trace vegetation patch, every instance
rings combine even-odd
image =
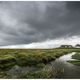
[[[72,59],[75,59],[73,60],[72,60],[67,61],[75,65],[80,66],[80,53],[78,51],[76,54],[72,55]]]
[[[2,70],[8,69],[15,65],[16,64],[15,59],[13,56],[9,55],[4,55],[0,56],[0,68],[1,70],[4,69]]]
[[[6,73],[5,72],[9,70],[14,66],[17,65],[21,67],[25,67],[23,66],[28,67],[26,66],[30,67],[29,66],[33,67],[32,66],[40,69],[44,68],[46,65],[52,61],[53,61],[57,58],[63,55],[73,52],[80,52],[80,49],[78,48],[79,49],[75,48],[57,48],[53,49],[0,49],[0,68],[1,72],[0,74],[0,78],[5,78]],[[51,78],[53,75],[53,78],[55,74],[57,74],[54,70],[52,73],[52,70],[40,70],[35,72],[33,71],[29,72],[25,74],[24,72],[22,77],[19,78]],[[75,56],[71,56],[76,59],[78,60],[73,62],[72,61],[70,62],[76,64],[80,64],[79,59],[80,61],[80,54],[76,54]],[[8,75],[7,77],[9,78]]]

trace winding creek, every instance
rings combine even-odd
[[[49,68],[53,66],[56,70],[62,70],[62,73],[57,73],[57,74],[56,78],[59,79],[72,79],[77,78],[75,79],[80,79],[80,66],[77,66],[72,64],[66,61],[71,60],[73,60],[71,58],[73,57],[71,56],[75,54],[75,52],[73,52],[62,56],[58,58],[54,61],[53,61],[49,64],[47,65],[48,67]],[[37,69],[34,67],[35,68],[31,67],[22,67],[22,68],[18,66],[14,66],[10,71],[7,72],[11,75],[12,75],[12,78],[17,78],[20,74],[21,73],[25,73],[26,71],[30,71],[33,70],[31,71],[39,70]],[[16,72],[17,69],[17,74]]]
[[[57,74],[59,75],[55,78],[60,78],[58,79],[62,78],[65,79],[63,78],[68,79],[75,79],[73,78],[78,79],[80,79],[80,66],[77,66],[72,64],[66,61],[70,60],[74,60],[70,58],[72,58],[72,54],[73,55],[76,53],[74,52],[71,53],[67,54],[60,57],[53,62],[50,63],[58,70],[62,70],[63,72],[63,74]]]

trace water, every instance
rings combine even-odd
[[[77,66],[72,64],[66,61],[71,60],[73,60],[72,57],[73,54],[74,56],[75,52],[73,52],[62,56],[58,58],[54,61],[49,64],[48,64],[43,68],[44,70],[47,66],[47,69],[49,69],[53,67],[53,69],[56,68],[54,69],[58,70],[58,72],[56,78],[59,79],[80,79],[80,66]],[[19,78],[20,76],[21,75],[25,73],[25,72],[32,71],[36,71],[39,69],[35,67],[21,67],[17,65],[15,65],[12,69],[7,72],[11,77],[11,78],[15,79],[13,78]],[[54,71],[55,70],[53,70],[53,71]],[[59,73],[59,71],[60,71],[60,72]],[[54,78],[54,77],[53,76],[53,78]]]
[[[75,52],[72,52],[72,53],[64,55],[57,59],[53,62],[50,63],[58,70],[62,70],[63,73],[59,73],[56,78],[57,78],[61,79],[59,78],[66,79],[75,79],[73,78],[78,79],[79,78],[80,80],[80,66],[77,66],[72,64],[66,61],[70,60],[74,60],[72,59],[71,58],[73,54],[74,56]]]
[[[14,79],[17,78],[21,78],[19,77],[23,74],[27,74],[25,73],[32,71],[37,71],[38,69],[38,68],[31,66],[33,67],[27,67],[29,66],[25,67],[21,67],[17,65],[16,65],[12,67],[13,68],[8,71],[7,70],[7,74],[11,77],[10,78]]]

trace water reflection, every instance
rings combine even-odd
[[[74,56],[75,52],[72,52],[72,53],[64,55],[54,61],[49,64],[46,65],[43,69],[44,70],[45,69],[49,70],[47,69],[53,69],[53,73],[55,69],[56,70],[58,71],[56,78],[60,78],[59,79],[61,78],[68,79],[75,79],[73,78],[78,79],[79,78],[80,80],[80,67],[72,64],[66,61],[71,60],[73,60],[72,57],[73,54]],[[41,69],[37,68],[38,67],[21,67],[17,65],[14,66],[14,67],[7,72],[7,74],[11,76],[11,78],[20,78],[20,75],[24,74],[29,71],[33,71],[33,72]],[[53,78],[54,78],[54,77],[53,76]]]
[[[69,54],[59,57],[61,58],[56,59],[54,63],[53,61],[52,64],[57,70],[63,70],[64,71],[63,74],[57,74],[59,75],[55,78],[70,78],[68,79],[73,78],[71,79],[76,78],[80,78],[80,67],[67,62],[69,60],[74,60],[70,57],[76,53],[74,52]]]

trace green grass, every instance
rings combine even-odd
[[[35,66],[42,63],[45,64],[49,63],[49,62],[54,60],[62,55],[66,54],[73,51],[71,50],[73,49],[1,49],[0,52],[0,65],[6,64],[7,63],[11,63],[11,65],[14,60],[15,64],[22,66]]]
[[[76,54],[72,55],[72,59],[76,59],[74,60],[70,60],[67,62],[69,62],[75,65],[80,66],[80,53],[78,51]]]
[[[70,60],[71,61],[67,61],[75,65],[80,66],[80,61],[78,60],[72,60],[74,61]]]
[[[1,75],[3,79],[5,76],[3,77],[2,73],[3,73],[8,70],[12,68],[14,65],[18,65],[22,67],[23,66],[27,67],[25,66],[31,66],[38,67],[40,69],[44,68],[46,64],[47,64],[52,61],[53,61],[57,58],[65,54],[67,54],[71,52],[80,52],[80,49],[72,48],[58,48],[54,49],[0,49],[0,71],[2,72]],[[40,70],[36,72],[29,72],[25,74],[23,74],[22,78],[51,78],[53,72],[53,76],[55,73],[55,72],[54,70],[51,74],[51,70],[45,70],[47,71],[41,70],[40,72]]]
[[[44,70],[46,69],[42,70],[44,69],[37,71],[33,72],[33,71],[25,73],[27,74],[23,74],[19,77],[21,78],[25,78],[32,79],[35,78],[33,79],[37,78],[39,79],[42,78],[42,79],[46,78],[46,79],[55,77],[57,72],[55,71],[57,70],[48,69]]]
[[[11,63],[14,67],[13,63],[13,61],[15,65],[16,64],[20,66],[36,66],[40,64],[46,64],[50,62],[63,55],[74,51],[80,51],[80,49],[72,49],[74,48],[70,49],[64,49],[60,48],[62,49],[0,49],[0,68],[5,68],[5,69],[10,66],[6,66],[4,65],[8,63],[10,65]]]
[[[80,53],[78,52],[71,57],[74,59],[80,60]]]

